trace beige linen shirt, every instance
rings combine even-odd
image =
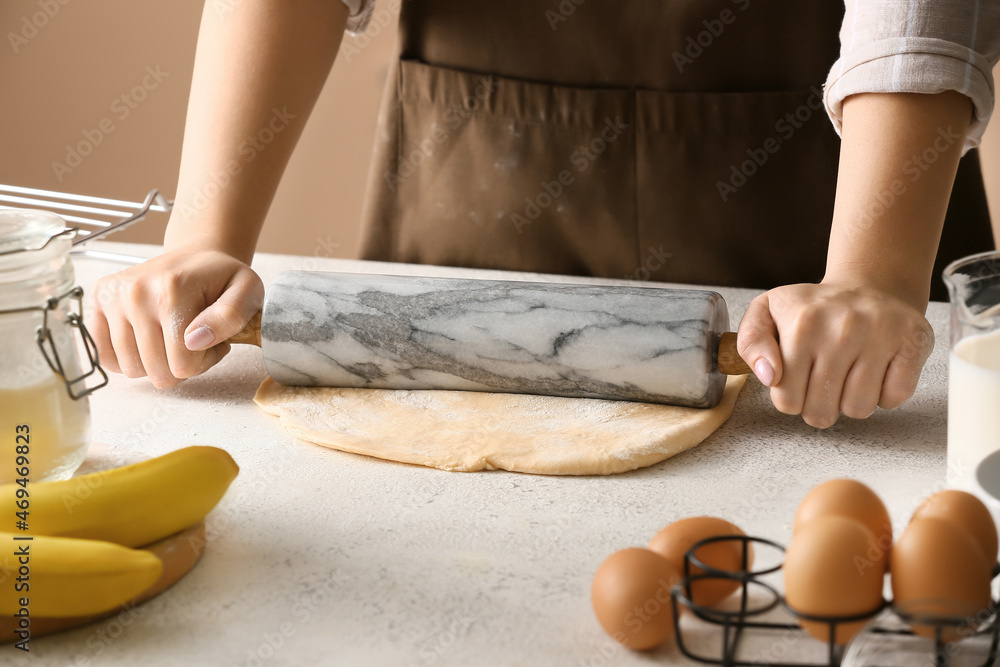
[[[349,33],[356,34],[363,32],[367,29],[369,23],[375,6],[375,0],[342,0],[349,10],[349,16],[346,28]]]
[[[825,85],[825,107],[838,133],[842,127],[842,104],[848,96],[861,93],[937,93],[954,90],[969,96],[974,106],[973,119],[962,153],[979,144],[994,106],[994,85],[991,68],[1000,58],[1000,0],[846,0],[846,15],[840,31],[841,55],[831,70]],[[375,0],[342,0],[349,9],[348,32],[359,33],[366,29],[374,10]]]
[[[841,29],[841,56],[831,69],[825,87],[825,101],[828,113],[837,131],[841,131],[843,101],[850,95],[861,93],[937,93],[953,90],[969,96],[974,106],[973,117],[963,152],[979,144],[993,109],[995,96],[992,68],[1000,58],[1000,0],[846,0],[846,17]]]

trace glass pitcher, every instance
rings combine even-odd
[[[1000,449],[1000,252],[988,252],[967,257],[951,263],[944,271],[943,278],[948,288],[951,302],[951,347],[949,368],[947,457],[948,461],[948,482],[950,486],[975,493],[975,471],[978,464],[988,455]]]

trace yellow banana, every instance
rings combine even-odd
[[[26,498],[17,483],[0,486],[0,530],[19,532],[24,530],[33,535],[72,537],[107,541],[130,547],[150,544],[198,522],[214,508],[238,473],[238,467],[227,451],[214,447],[193,445],[147,461],[55,482],[28,483]],[[27,506],[27,515],[17,515],[18,508]],[[27,528],[17,525],[18,520],[26,520]]]
[[[152,553],[102,541],[36,536],[29,540],[15,540],[15,535],[0,532],[0,614],[17,616],[58,617],[84,616],[108,611],[132,599],[154,584],[162,572],[162,562]]]

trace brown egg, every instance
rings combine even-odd
[[[955,490],[946,490],[935,494],[924,501],[915,511],[911,520],[931,517],[944,519],[964,529],[979,545],[990,567],[997,561],[998,547],[998,534],[993,518],[986,506],[975,496],[966,492]]]
[[[821,616],[848,616],[877,611],[881,603],[884,578],[884,563],[879,560],[870,560],[868,556],[869,546],[874,537],[871,530],[857,521],[841,516],[830,515],[817,518],[804,525],[796,532],[786,551],[784,566],[785,600],[794,611]],[[835,644],[845,644],[865,626],[866,620],[837,624],[834,638]],[[831,625],[827,623],[799,619],[799,624],[814,637],[825,642],[829,642]]]
[[[895,608],[907,613],[957,617],[974,619],[978,613],[990,605],[990,568],[974,538],[959,525],[938,517],[915,517],[904,531],[892,551],[891,582]],[[927,637],[934,637],[933,626],[910,623],[915,633]],[[945,631],[944,641],[952,641],[964,635],[962,626]],[[966,633],[971,626],[964,626]]]
[[[834,479],[821,484],[810,491],[801,502],[795,515],[793,531],[797,533],[800,529],[818,517],[833,515],[843,516],[858,521],[867,527],[874,534],[875,540],[872,545],[873,554],[868,558],[873,558],[876,550],[880,551],[886,556],[885,561],[888,566],[893,539],[891,519],[885,506],[878,496],[866,484],[850,479]]]
[[[681,578],[674,566],[654,552],[640,548],[627,548],[611,555],[599,567],[592,582],[591,599],[595,614],[603,629],[618,642],[632,649],[642,650],[655,647],[674,635],[674,625],[670,594],[671,587]]]
[[[684,576],[684,554],[699,541],[715,536],[744,535],[743,531],[733,524],[720,518],[703,516],[679,520],[662,529],[649,543],[649,548],[665,558]],[[695,555],[702,562],[711,567],[728,572],[741,572],[743,541],[733,540],[708,544],[699,548]],[[692,601],[697,605],[711,606],[726,598],[740,588],[739,581],[720,579],[704,579],[691,583]],[[753,545],[747,541],[747,569],[752,569],[753,559]],[[702,574],[703,570],[697,567],[691,567],[691,574]]]

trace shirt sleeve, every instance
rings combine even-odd
[[[349,15],[346,27],[347,32],[354,34],[358,34],[366,30],[370,21],[375,5],[375,0],[342,0],[349,10]]]
[[[842,104],[848,96],[860,93],[937,93],[953,90],[965,94],[972,100],[974,111],[963,153],[979,144],[993,109],[995,96],[992,69],[1000,57],[1000,3],[996,0],[846,0],[846,15],[840,32],[841,55],[830,71],[825,87],[825,102],[828,113],[838,133],[842,131]]]

